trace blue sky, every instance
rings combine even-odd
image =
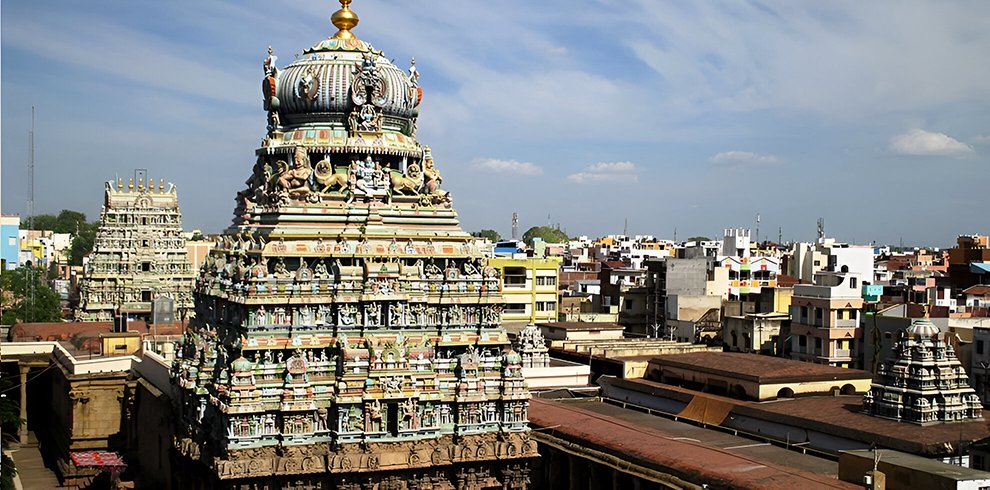
[[[718,235],[724,227],[754,227],[759,212],[762,237],[813,240],[816,218],[825,217],[827,233],[844,241],[948,245],[958,233],[990,233],[986,199],[990,173],[990,2],[662,2],[651,0],[601,1],[356,1],[352,6],[362,19],[354,33],[378,47],[404,69],[414,55],[424,93],[418,137],[431,148],[466,229],[494,228],[507,236],[512,212],[519,212],[521,229],[552,221],[573,235],[621,233],[626,219],[630,233],[684,239],[691,235]],[[25,211],[30,106],[37,106],[35,210],[39,213],[78,208],[95,219],[102,203],[102,183],[138,168],[178,185],[186,227],[217,233],[229,223],[236,193],[249,175],[266,124],[260,96],[261,64],[270,43],[284,66],[294,55],[336,31],[327,20],[338,4],[327,1],[91,1],[9,0],[0,11],[2,79],[2,204],[4,213]]]

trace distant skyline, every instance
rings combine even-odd
[[[827,235],[844,242],[948,246],[958,234],[990,233],[986,201],[990,176],[990,2],[659,2],[651,0],[568,2],[449,2],[356,0],[351,6],[362,19],[354,31],[405,70],[414,55],[424,93],[417,139],[431,148],[466,231],[492,228],[509,237],[512,212],[520,213],[520,234],[531,226],[557,223],[571,235],[620,234],[627,219],[629,233],[681,239],[696,235],[720,238],[722,228],[755,227],[760,214],[760,238],[812,241],[817,218],[825,218]],[[249,176],[266,123],[260,95],[261,67],[269,43],[284,67],[299,53],[335,31],[327,17],[340,6],[332,1],[184,1],[162,2],[12,0],[0,9],[0,81],[2,88],[2,212],[25,214],[29,130],[32,105],[37,107],[35,214],[74,209],[98,218],[106,180],[130,176],[137,167],[177,185],[186,229],[217,233],[230,224],[235,195]]]

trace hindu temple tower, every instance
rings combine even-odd
[[[497,270],[489,267],[470,235],[462,230],[429,149],[416,139],[416,124],[423,95],[415,63],[404,71],[352,32],[359,19],[345,0],[331,18],[338,31],[307,50],[281,70],[271,49],[263,64],[262,92],[269,126],[244,190],[238,193],[233,223],[201,268],[195,290],[196,321],[178,345],[172,376],[181,393],[177,409],[181,428],[174,441],[187,488],[525,488],[537,444],[528,436],[528,393],[521,371],[521,358],[511,348],[501,324],[502,301]]]
[[[185,319],[187,310],[191,310],[193,305],[192,294],[195,272],[188,259],[181,224],[181,214],[176,187],[161,180],[156,184],[152,178],[139,178],[137,184],[132,178],[125,187],[123,179],[118,178],[117,182],[106,182],[99,229],[95,236],[93,250],[85,266],[80,284],[80,301],[76,316],[79,320],[110,321],[120,317],[151,319],[154,301],[168,297],[176,320]]]

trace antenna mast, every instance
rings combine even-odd
[[[511,222],[511,232],[512,240],[518,240],[518,213],[513,212]]]
[[[32,105],[32,111],[31,128],[29,132],[29,156],[28,167],[29,179],[27,208],[28,220],[28,240],[34,240],[33,233],[31,233],[34,229],[34,177],[35,155],[34,139],[35,121],[35,107]],[[25,314],[25,321],[32,322],[36,296],[34,271],[37,264],[33,263],[28,272],[28,292],[29,306]],[[33,243],[31,246],[33,252]]]

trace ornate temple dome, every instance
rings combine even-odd
[[[936,337],[940,333],[940,329],[930,321],[926,319],[918,319],[920,320],[915,320],[907,330],[909,336],[916,339],[931,339]]]
[[[266,71],[271,71],[275,80],[275,103],[282,129],[287,131],[304,126],[331,127],[348,127],[356,123],[363,123],[370,130],[375,125],[383,131],[393,131],[412,136],[421,96],[414,61],[408,72],[396,66],[369,43],[359,39],[350,31],[358,22],[357,15],[348,8],[349,1],[344,1],[342,7],[330,18],[339,31],[328,39],[320,41],[280,72],[274,68],[274,63],[266,62]]]

